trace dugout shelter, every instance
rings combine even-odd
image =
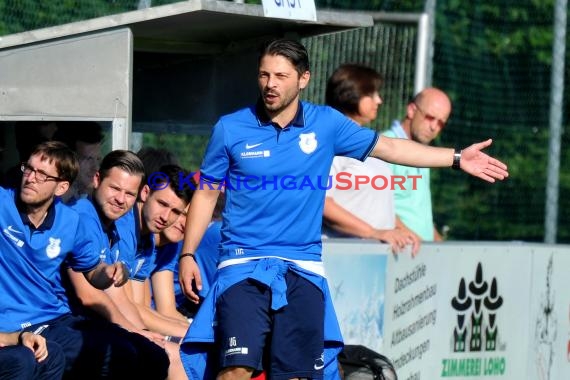
[[[141,131],[174,127],[183,125],[186,132],[210,129],[219,116],[255,100],[257,93],[255,74],[257,48],[262,41],[274,37],[300,38],[373,25],[372,16],[364,14],[317,10],[317,22],[264,17],[263,6],[211,0],[189,0],[180,2],[0,37],[0,124],[11,125],[17,121],[62,121],[91,120],[110,126],[111,149],[129,149],[133,128]],[[13,154],[6,131],[2,131],[8,154]]]

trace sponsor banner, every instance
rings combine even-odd
[[[399,378],[404,380],[435,379],[526,379],[526,368],[523,361],[528,343],[528,335],[523,332],[528,330],[530,304],[526,301],[530,295],[531,259],[530,250],[508,250],[483,244],[479,246],[445,244],[441,246],[426,245],[414,260],[409,255],[389,256],[386,282],[384,340],[383,352],[394,362]]]
[[[408,253],[393,256],[386,245],[353,240],[349,243],[333,240],[323,243],[323,258],[338,318],[347,344],[362,344],[387,356],[394,363],[400,380],[439,379],[497,379],[548,380],[570,379],[570,277],[567,272],[570,267],[570,246],[511,243],[466,243],[424,244],[416,259]]]
[[[570,263],[570,253],[567,248],[551,247],[533,255],[533,275],[532,292],[530,299],[532,306],[530,316],[529,333],[530,337],[528,367],[528,379],[549,380],[570,379],[570,277],[569,273]]]
[[[382,244],[336,244],[332,245],[324,243],[323,259],[330,290],[345,344],[360,344],[378,352],[382,352],[383,331],[385,282],[388,251],[387,246]]]
[[[408,255],[389,256],[386,287],[385,322],[385,337],[383,349],[383,353],[391,359],[396,369],[400,379],[429,379],[434,372],[434,347],[436,339],[442,339],[436,335],[436,324],[441,316],[438,310],[438,299],[441,289],[441,267],[438,263],[439,253],[432,253],[426,254],[427,249],[423,248],[415,260]]]

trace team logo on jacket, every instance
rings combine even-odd
[[[313,131],[312,133],[302,134],[299,135],[299,145],[301,149],[304,153],[309,154],[313,153],[316,149],[318,144],[316,139],[316,135]]]
[[[61,239],[49,237],[49,243],[46,249],[47,256],[52,259],[56,257],[60,254],[61,250]]]
[[[145,262],[145,258],[138,258],[137,261],[133,275],[138,273],[139,271],[142,267]]]

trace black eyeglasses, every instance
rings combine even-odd
[[[64,181],[64,179],[54,176],[49,175],[43,171],[32,167],[26,163],[21,163],[21,168],[20,168],[24,176],[26,177],[30,176],[33,171],[35,178],[38,183],[44,183],[48,181],[53,181],[55,182]]]
[[[431,122],[436,121],[439,127],[442,129],[444,128],[447,122],[447,121],[442,120],[432,115],[427,113],[420,108],[418,104],[414,102],[413,104],[415,105],[416,109],[420,111],[420,112],[427,121],[431,123]]]

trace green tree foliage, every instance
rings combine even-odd
[[[138,1],[134,0],[123,1],[91,0],[66,0],[48,1],[26,0],[4,0],[0,2],[0,35],[17,33],[29,30],[51,26],[118,13],[124,12],[136,9]]]
[[[499,156],[509,164],[511,177],[508,181],[491,186],[471,179],[458,178],[444,171],[435,171],[432,185],[436,222],[450,226],[449,236],[456,239],[515,240],[543,241],[544,226],[544,206],[548,140],[548,121],[553,2],[526,2],[478,0],[475,4],[456,0],[438,1],[433,84],[448,91],[454,103],[452,120],[442,134],[440,143],[444,145],[464,146],[474,141],[492,138],[496,141],[489,153]],[[566,189],[570,183],[562,184]]]
[[[419,0],[340,0],[314,0],[317,8],[351,9],[354,10],[381,11],[385,11],[418,12],[423,10],[423,1]]]
[[[206,148],[209,136],[203,135],[177,134],[171,133],[143,133],[143,148],[147,146],[169,150],[178,158],[180,165],[187,170],[194,171],[199,170],[202,158]]]

